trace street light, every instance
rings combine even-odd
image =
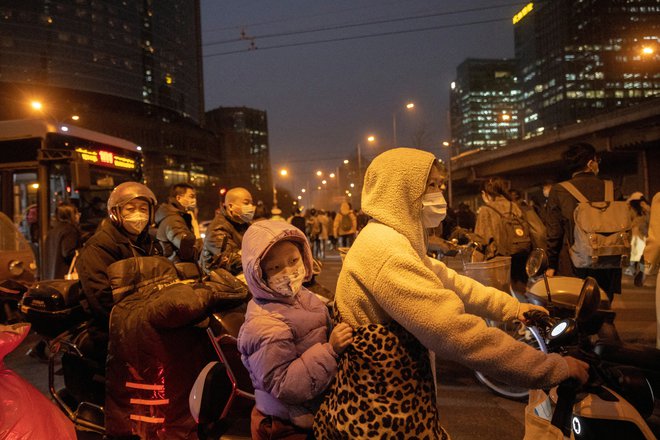
[[[276,183],[277,182],[273,182],[273,208],[277,208],[278,206]],[[286,177],[288,174],[288,170],[283,168],[279,170],[279,174],[283,177]]]
[[[398,143],[397,140],[397,134],[396,115],[396,111],[392,113],[392,117],[393,137],[393,148],[396,148]],[[411,110],[415,108],[415,104],[412,102],[408,102],[405,106],[406,110]]]
[[[359,181],[362,182],[362,168],[361,147],[361,142],[358,142],[357,146],[357,150],[358,172]],[[366,139],[367,139],[367,141],[371,143],[375,142],[376,139],[374,135],[369,135]]]
[[[446,141],[443,141],[442,144],[444,147],[449,148],[446,162],[447,166],[447,178],[448,184],[447,188],[448,202],[448,206],[452,207],[453,198],[452,187],[452,164],[451,166],[452,151],[450,142]]]

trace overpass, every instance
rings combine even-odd
[[[484,151],[478,150],[467,152],[451,158],[451,170],[453,205],[460,201],[474,201],[479,194],[481,182],[487,178],[498,176],[511,181],[511,186],[531,195],[540,191],[539,186],[546,180],[560,181],[569,178],[570,174],[560,157],[569,145],[578,142],[589,142],[601,153],[602,161],[600,168],[602,176],[613,179],[624,195],[640,190],[649,197],[660,190],[660,97],[641,104],[625,108],[547,132],[542,135],[511,143],[501,149]]]

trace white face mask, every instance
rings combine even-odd
[[[139,212],[134,212],[123,217],[122,225],[128,232],[133,234],[138,235],[142,232],[149,221],[149,217],[147,214]]]
[[[305,268],[303,263],[301,260],[297,266],[290,270],[286,269],[270,277],[267,282],[269,287],[274,291],[285,297],[293,297],[300,291],[305,277]]]
[[[244,205],[246,204],[242,205],[241,206],[241,211],[240,218],[244,223],[248,223],[253,219],[256,208],[254,205],[250,204]]]
[[[447,210],[447,204],[442,192],[426,193],[422,199],[422,223],[425,228],[434,228],[438,226],[446,216]]]

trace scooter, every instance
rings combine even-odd
[[[594,279],[588,278],[584,281],[571,317],[552,317],[555,301],[548,296],[547,302],[550,307],[551,316],[538,311],[528,312],[527,318],[541,334],[549,352],[554,352],[573,356],[587,362],[590,367],[590,377],[588,383],[581,387],[573,380],[568,380],[549,391],[535,390],[531,392],[525,416],[526,439],[655,439],[660,429],[653,412],[656,403],[652,384],[657,384],[657,375],[660,370],[660,350],[627,345],[619,342],[595,342],[593,337],[614,312],[601,308],[602,300],[600,289]],[[527,264],[528,274],[538,276],[547,269],[547,261],[540,256]]]
[[[38,334],[48,341],[49,354],[48,365],[48,381],[50,394],[54,401],[78,429],[104,434],[105,370],[105,362],[89,348],[92,344],[90,334],[90,317],[83,309],[84,298],[78,280],[51,280],[38,283],[25,294],[20,305],[21,310]],[[227,337],[237,336],[245,311],[246,296],[239,307],[235,298],[216,305],[210,318],[208,333],[220,359],[231,356],[223,341],[216,343],[215,334]],[[180,279],[196,278],[202,276],[194,263],[177,264],[177,270]],[[227,371],[226,376],[215,404],[228,406],[230,402],[231,379]],[[236,424],[232,421],[227,421],[224,427],[226,431],[230,429]],[[63,387],[57,378],[60,374],[63,378]],[[249,430],[249,415],[247,425]]]

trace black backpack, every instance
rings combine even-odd
[[[532,243],[530,235],[530,228],[528,223],[523,217],[515,215],[512,211],[512,205],[508,213],[502,213],[493,207],[485,204],[484,206],[495,211],[498,215],[499,222],[498,222],[495,233],[495,243],[497,247],[497,254],[507,256],[529,253],[532,247]]]

